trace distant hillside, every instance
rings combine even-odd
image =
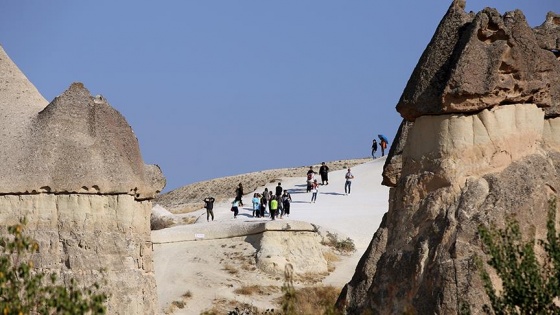
[[[185,213],[203,208],[203,199],[208,196],[214,196],[217,202],[235,198],[235,190],[239,183],[243,183],[244,193],[249,193],[260,187],[284,177],[300,177],[304,178],[309,166],[301,166],[299,167],[267,170],[225,177],[194,183],[174,190],[156,197],[153,204],[159,204],[173,213]],[[358,159],[354,159],[325,162],[331,171],[339,170],[368,162],[372,158],[362,158]],[[318,172],[320,164],[313,165],[315,171]]]

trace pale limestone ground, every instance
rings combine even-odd
[[[291,178],[304,177],[310,166],[313,166],[314,171],[318,173],[320,164],[298,167],[267,170],[214,179],[191,184],[158,196],[154,199],[153,203],[162,205],[166,209],[173,213],[184,213],[203,208],[204,203],[201,201],[208,196],[214,196],[218,202],[235,198],[235,191],[239,183],[242,183],[244,187],[244,193],[247,195],[258,188],[277,181],[282,178]],[[331,172],[343,169],[364,163],[371,160],[371,158],[362,158],[358,159],[341,160],[326,162]]]
[[[253,236],[219,239],[207,239],[162,245],[154,245],[154,259],[159,301],[162,312],[173,314],[197,314],[225,301],[235,301],[254,305],[262,309],[277,308],[273,300],[281,295],[280,289],[284,281],[283,276],[270,276],[256,269],[255,264],[256,243]],[[331,172],[329,186],[321,186],[317,203],[309,204],[310,194],[305,192],[304,176],[279,178],[284,188],[290,190],[293,199],[291,219],[305,221],[320,225],[323,229],[339,234],[341,238],[349,237],[354,240],[357,250],[353,255],[342,256],[340,261],[335,263],[335,271],[325,277],[316,276],[305,281],[297,281],[295,286],[332,285],[340,289],[351,279],[358,261],[378,227],[383,214],[387,211],[388,188],[381,185],[381,172],[384,159],[362,159],[360,164],[352,167],[355,177],[351,195],[345,197],[343,191],[345,169]],[[179,216],[194,216],[198,218],[198,222],[188,227],[195,228],[192,233],[202,233],[217,226],[221,229],[228,230],[242,221],[270,220],[252,218],[249,203],[252,192],[247,190],[244,199],[246,206],[241,209],[239,217],[234,220],[229,209],[229,198],[215,205],[215,222],[206,222],[205,210],[199,210]],[[250,295],[235,293],[235,289],[256,284],[261,291]],[[276,186],[277,179],[253,190],[260,192],[266,187],[270,190]],[[192,297],[181,297],[188,291]],[[235,187],[236,179],[231,187]],[[183,307],[173,306],[174,303]]]

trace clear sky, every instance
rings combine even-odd
[[[83,82],[93,95],[102,94],[128,121],[138,138],[145,163],[160,165],[168,182],[165,191],[203,180],[267,169],[307,165],[333,160],[368,157],[372,140],[380,132],[392,141],[401,119],[394,109],[414,67],[451,2],[439,0],[414,1],[410,0],[375,1],[355,0],[250,0],[176,0],[156,1],[130,0],[66,1],[15,1],[1,0],[0,5],[0,44],[49,102],[69,87],[72,82]],[[518,8],[522,10],[531,26],[541,25],[548,11],[560,12],[560,0],[468,0],[466,10],[478,12],[486,6],[496,8],[502,13]]]

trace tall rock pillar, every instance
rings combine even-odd
[[[468,308],[472,314],[482,313],[482,306],[489,303],[475,261],[476,257],[487,258],[477,233],[479,225],[503,227],[508,217],[520,221],[522,232],[528,237],[545,239],[548,200],[560,194],[560,141],[558,120],[560,100],[560,63],[549,43],[555,43],[560,36],[560,29],[551,17],[540,28],[539,33],[529,27],[522,12],[517,10],[500,15],[495,9],[487,8],[477,14],[464,12],[464,1],[454,1],[445,15],[411,76],[397,107],[404,120],[384,168],[384,184],[391,186],[388,212],[358,265],[354,277],[343,289],[337,304],[349,314],[456,314]]]
[[[3,163],[0,169],[0,229],[18,222],[20,218],[26,217],[28,221],[27,229],[40,245],[39,253],[34,256],[35,266],[48,273],[56,273],[64,283],[73,278],[83,285],[101,284],[101,290],[108,294],[108,314],[157,314],[157,298],[150,233],[151,199],[165,186],[165,180],[158,166],[144,164],[140,152],[138,142],[126,120],[101,97],[93,97],[81,83],[75,83],[50,103],[45,100],[0,47],[0,129],[0,157]]]

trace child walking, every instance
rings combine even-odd
[[[311,189],[312,195],[310,204],[311,203],[315,203],[318,191],[318,183],[315,179],[312,185]]]
[[[238,210],[239,202],[240,202],[237,198],[232,202],[232,206],[231,210],[234,214],[234,218],[235,220],[238,214]]]

